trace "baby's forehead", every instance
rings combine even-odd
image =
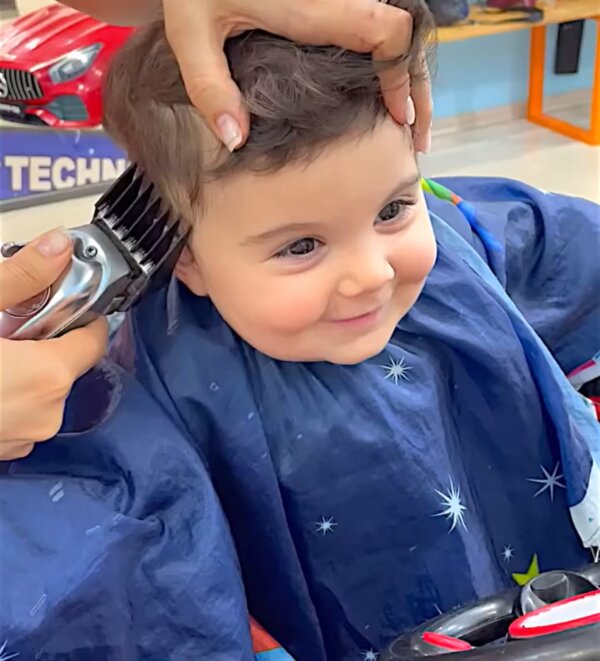
[[[413,180],[418,177],[418,169],[409,128],[388,120],[368,131],[347,135],[326,145],[303,158],[276,168],[269,168],[267,163],[259,163],[257,167],[247,170],[235,171],[209,181],[206,187],[206,199],[209,206],[216,206],[223,212],[243,209],[247,211],[271,208],[286,209],[290,212],[338,211],[345,206],[350,208],[357,203],[379,203],[400,182]]]

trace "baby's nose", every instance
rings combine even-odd
[[[386,255],[376,250],[365,251],[351,258],[339,285],[339,293],[343,296],[349,298],[380,290],[395,277],[395,272]]]

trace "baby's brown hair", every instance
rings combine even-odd
[[[373,129],[386,114],[377,72],[370,56],[333,47],[306,46],[259,30],[251,31],[227,40],[225,48],[232,75],[240,89],[250,115],[250,131],[246,145],[232,154],[216,144],[204,122],[189,100],[175,57],[168,43],[163,23],[156,23],[137,31],[115,57],[106,78],[104,91],[105,125],[112,137],[128,152],[129,158],[144,169],[167,203],[190,223],[201,208],[203,183],[212,177],[220,177],[240,170],[273,171],[293,162],[314,157],[324,146],[350,133],[358,134]],[[393,62],[377,63],[380,67],[403,66],[410,72],[412,82],[427,74],[423,59],[432,41],[433,22],[424,0],[388,0],[388,4],[406,9],[413,16],[413,35],[409,51]]]

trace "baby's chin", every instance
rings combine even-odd
[[[390,329],[381,328],[372,333],[360,336],[350,341],[344,340],[334,343],[325,342],[318,347],[311,351],[296,351],[287,347],[283,352],[271,351],[272,347],[254,347],[271,358],[285,362],[310,363],[324,362],[344,366],[353,366],[367,361],[381,354],[388,345],[395,327]]]
[[[351,366],[365,362],[381,354],[387,347],[398,324],[405,315],[407,311],[400,314],[396,311],[391,311],[388,319],[372,332],[359,337],[349,342],[340,342],[323,350],[324,355],[320,360],[334,364]]]
[[[357,365],[367,361],[381,354],[386,348],[391,338],[391,333],[388,333],[384,339],[373,340],[364,338],[345,346],[340,346],[334,347],[323,356],[320,360],[328,363],[347,366]]]

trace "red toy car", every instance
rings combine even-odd
[[[61,5],[53,4],[23,16],[0,28],[0,118],[30,124],[42,124],[62,128],[77,128],[97,126],[102,120],[101,80],[112,54],[128,39],[133,29],[108,25]]]

